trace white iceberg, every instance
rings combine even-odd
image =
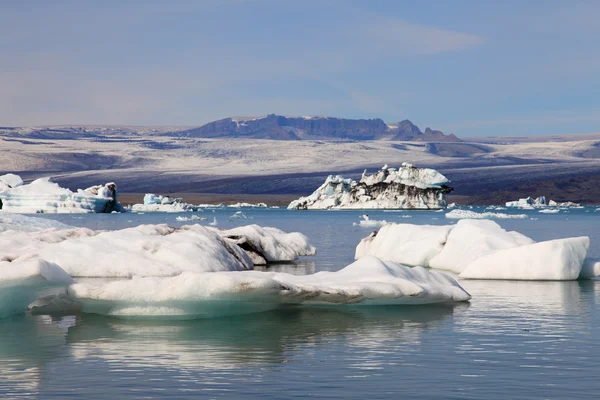
[[[428,266],[431,259],[442,250],[452,226],[419,225],[391,223],[383,226],[376,234],[373,234],[361,240],[356,249],[355,255],[355,259],[370,255],[375,256],[381,259],[412,266]]]
[[[255,265],[261,265],[272,262],[281,261],[292,261],[296,259],[300,256],[310,256],[316,254],[316,250],[307,237],[299,232],[287,233],[274,227],[263,227],[254,224],[235,228],[227,230],[213,229],[220,236],[231,240],[247,252]]]
[[[561,211],[558,209],[541,209],[543,210],[539,210],[539,213],[553,214],[558,213]]]
[[[582,279],[591,279],[600,276],[600,259],[592,258],[586,258],[583,264],[579,278]]]
[[[365,238],[357,245],[355,258],[359,258],[365,255],[372,255],[385,260],[445,270],[458,274],[460,278],[483,279],[545,280],[567,280],[597,276],[600,271],[600,266],[593,261],[585,261],[590,239],[586,237],[551,240],[537,243],[531,239],[517,232],[507,232],[493,221],[479,220],[461,220],[454,226],[422,226],[406,224],[389,224]]]
[[[547,202],[545,196],[541,196],[535,199],[530,197],[524,198],[520,198],[519,200],[506,202],[506,207],[513,207],[525,209],[530,209],[548,207],[579,207],[581,204],[570,202],[558,202],[551,200]]]
[[[180,222],[195,221],[207,220],[207,218],[196,215],[192,215],[191,217],[181,216],[177,216],[175,219]]]
[[[459,274],[474,260],[482,256],[496,251],[525,245],[535,243],[533,240],[517,232],[508,232],[500,227],[497,223],[487,220],[468,220],[464,219],[459,221],[450,232],[443,248],[440,252],[430,259],[428,266],[437,269],[450,271],[454,273]]]
[[[449,219],[526,219],[529,217],[525,214],[512,214],[489,212],[485,212],[481,213],[473,211],[467,210],[463,210],[455,209],[444,215]]]
[[[84,190],[80,189],[76,192],[61,187],[47,178],[42,178],[35,180],[29,184],[24,184],[12,174],[0,176],[0,203],[0,207],[3,211],[15,213],[108,213],[114,211],[120,211],[122,208],[117,199],[117,188],[115,183],[109,183],[90,187]]]
[[[230,216],[229,218],[230,220],[237,219],[252,219],[252,218],[247,216],[246,214],[241,211],[237,211],[237,212]]]
[[[359,182],[339,176],[329,176],[324,183],[310,195],[291,202],[287,209],[431,209],[437,209],[446,207],[445,194],[453,190],[447,186],[450,181],[436,170],[425,168],[418,168],[408,163],[403,163],[401,168],[397,169],[386,166],[373,175],[367,175],[366,169]]]
[[[0,318],[2,318],[24,312],[30,303],[34,301],[49,289],[57,287],[65,287],[74,282],[68,274],[55,264],[35,258],[28,259],[12,262],[4,261],[0,262]]]
[[[578,237],[573,238],[551,240],[497,251],[473,260],[460,275],[461,278],[474,279],[540,280],[577,280],[582,270],[582,266],[589,246],[589,237]]]
[[[373,257],[365,257],[337,272],[321,272],[311,275],[300,276],[281,273],[273,273],[253,271],[239,272],[194,273],[188,272],[175,277],[159,278],[143,278],[105,283],[79,283],[69,286],[68,294],[82,304],[84,312],[123,317],[197,318],[260,312],[291,304],[302,305],[392,305],[468,301],[471,297],[453,278],[442,273],[421,268],[410,268],[390,262],[385,262]]]
[[[137,227],[113,231],[94,231],[83,228],[67,230],[54,230],[30,233],[20,232],[0,232],[0,259],[16,259],[34,256],[57,264],[73,277],[116,277],[127,278],[133,276],[173,276],[185,271],[207,272],[251,269],[254,265],[246,253],[231,241],[224,239],[212,230],[199,225],[184,226],[178,229],[163,225],[142,225]]]
[[[239,202],[237,203],[228,205],[227,207],[232,208],[268,208],[268,205],[265,203],[261,203],[263,202],[255,203]]]
[[[353,226],[369,227],[379,227],[387,224],[388,222],[385,220],[371,220],[367,214],[361,216],[362,219],[357,223],[355,222],[354,221]]]
[[[198,211],[201,207],[186,203],[185,203],[182,198],[177,198],[150,193],[146,193],[143,200],[143,204],[135,204],[128,209],[134,212],[172,212],[174,213],[179,212]]]

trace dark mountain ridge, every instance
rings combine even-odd
[[[328,117],[289,117],[271,114],[264,117],[256,118],[227,118],[211,122],[196,128],[167,133],[172,136],[180,136],[204,138],[235,138],[289,140],[387,140],[437,142],[454,142],[461,141],[453,134],[446,135],[440,131],[427,128],[423,132],[408,119],[397,123],[387,124],[381,119],[351,119]]]

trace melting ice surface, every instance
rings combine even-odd
[[[473,296],[469,303],[399,307],[289,308],[242,316],[184,321],[140,321],[84,314],[70,315],[23,315],[0,320],[0,398],[73,398],[127,399],[161,397],[186,398],[287,398],[312,394],[315,398],[383,399],[401,395],[408,398],[596,399],[600,386],[596,377],[600,364],[600,348],[596,339],[600,334],[600,315],[597,311],[600,287],[596,280],[558,282],[459,280],[460,285]],[[289,263],[264,266],[262,270],[307,273],[337,271],[353,262],[355,245],[369,233],[365,228],[353,225],[365,211],[323,212],[294,212],[267,209],[245,211],[260,226],[274,226],[286,232],[302,231],[319,250],[318,254]],[[600,258],[600,211],[588,208],[562,210],[557,214],[541,214],[534,210],[513,210],[517,213],[527,213],[531,218],[498,220],[500,227],[508,232],[518,232],[536,243],[568,237],[589,236],[588,258]],[[141,215],[44,216],[45,221],[58,220],[64,224],[96,230],[133,227],[142,224],[186,224],[174,220],[175,215],[158,213]],[[385,213],[369,210],[370,219],[405,223],[399,216],[409,214],[411,223],[431,226],[456,225],[456,221],[445,219],[444,213],[426,212]],[[221,228],[229,229],[247,225],[247,221],[229,220],[232,210],[215,211]],[[107,280],[76,278],[78,284],[102,287]]]

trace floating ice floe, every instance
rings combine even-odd
[[[182,198],[176,198],[168,196],[157,195],[152,193],[148,193],[144,195],[143,204],[135,204],[130,207],[131,211],[136,212],[178,212],[199,211],[200,207],[185,203]]]
[[[229,218],[230,220],[235,219],[249,219],[249,218],[246,214],[241,211],[237,211],[237,212],[230,216]]]
[[[82,304],[83,312],[124,317],[196,318],[261,312],[292,304],[309,306],[378,305],[424,304],[446,302],[468,301],[471,297],[454,279],[445,274],[420,268],[410,268],[391,262],[382,261],[374,257],[365,257],[337,272],[322,272],[304,276],[254,271],[222,273],[185,273],[175,277],[161,278],[144,278],[96,284],[90,283],[77,283],[69,286],[68,294]]]
[[[591,277],[600,272],[600,265],[585,260],[589,243],[589,237],[579,237],[537,242],[519,233],[506,231],[493,221],[462,219],[454,226],[439,226],[400,224],[389,224],[360,241],[356,249],[355,258],[371,255],[384,259],[409,265],[429,267],[454,272],[462,278],[477,279],[551,280],[568,280]]]
[[[386,165],[379,171],[372,175],[367,175],[366,169],[359,182],[339,176],[329,176],[324,183],[310,195],[291,202],[287,209],[438,209],[446,206],[445,194],[451,192],[452,188],[448,187],[449,180],[436,170],[425,168],[418,168],[408,163],[403,163],[400,169],[390,168]]]
[[[353,226],[370,227],[379,227],[387,224],[387,220],[371,220],[367,214],[361,216],[362,219],[357,223],[358,222],[353,222]]]
[[[191,217],[182,216],[178,216],[175,218],[176,220],[181,222],[192,221],[196,221],[207,220],[207,218],[196,215],[192,215]]]
[[[525,214],[509,214],[503,213],[485,212],[481,213],[473,211],[467,210],[461,210],[455,209],[446,214],[446,218],[451,219],[526,219],[529,217]]]
[[[232,208],[268,208],[268,205],[265,203],[254,203],[241,202],[233,204],[227,205],[227,207]]]
[[[513,207],[525,209],[531,209],[543,207],[579,207],[581,204],[570,202],[558,202],[551,200],[547,202],[545,196],[541,196],[535,199],[529,197],[520,199],[516,201],[512,201],[506,202],[506,207]]]
[[[0,261],[0,318],[21,313],[25,311],[29,304],[36,300],[46,291],[52,288],[65,287],[73,282],[73,279],[63,270],[55,264],[42,260],[34,258],[12,262],[6,261]]]
[[[539,213],[553,214],[558,213],[561,211],[558,209],[541,209],[543,210],[539,210]]]
[[[23,184],[21,178],[14,174],[0,175],[0,208],[4,211],[14,213],[108,213],[123,210],[117,199],[117,188],[115,183],[109,183],[90,187],[84,190],[80,189],[75,192],[61,187],[47,178],[40,178],[28,184]]]

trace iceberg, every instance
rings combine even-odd
[[[425,168],[418,168],[408,163],[403,163],[400,169],[390,168],[386,165],[379,171],[369,176],[365,170],[359,182],[339,176],[329,176],[323,184],[310,195],[291,202],[287,209],[305,210],[310,209],[439,209],[446,206],[445,194],[454,190],[446,184],[450,181],[436,170]]]
[[[205,272],[216,271],[228,271],[252,269],[253,263],[243,250],[233,242],[200,225],[189,225],[178,228],[173,228],[166,225],[141,225],[137,227],[111,231],[95,231],[84,228],[78,228],[67,230],[50,230],[32,233],[20,232],[0,232],[0,259],[16,260],[33,256],[55,263],[73,277],[110,277],[129,278],[133,276],[172,276],[187,271]]]
[[[74,282],[68,274],[55,264],[39,259],[32,258],[13,262],[3,261],[0,262],[0,318],[22,313],[27,309],[28,305],[37,299],[46,291],[53,288],[64,287]]]
[[[353,226],[367,227],[379,227],[387,224],[388,222],[385,220],[371,220],[367,214],[361,216],[362,219],[357,223],[355,222],[354,221]]]
[[[187,272],[178,276],[161,278],[151,277],[104,283],[77,283],[69,286],[68,294],[82,305],[83,312],[123,317],[197,318],[254,313],[275,309],[285,305],[324,306],[340,306],[423,304],[468,301],[471,297],[451,276],[422,268],[410,268],[391,262],[386,262],[373,257],[365,257],[336,272],[322,272],[303,276],[255,271],[200,273]]]
[[[401,224],[391,223],[384,226],[378,231],[361,240],[356,249],[355,255],[355,259],[370,255],[383,259],[410,266],[428,266],[431,259],[441,251],[453,226],[418,225],[410,224]]]
[[[452,272],[465,279],[555,280],[566,280],[589,278],[600,274],[600,264],[592,260],[586,260],[589,238],[584,237],[550,240],[537,243],[531,239],[517,232],[506,231],[493,221],[463,219],[454,226],[437,226],[401,224],[389,224],[365,238],[357,245],[355,258],[359,259],[367,254],[383,259],[408,265],[428,267]]]
[[[445,244],[440,252],[430,259],[428,266],[437,269],[450,271],[454,273],[459,274],[474,260],[482,256],[498,250],[507,249],[524,245],[533,244],[533,240],[517,232],[504,230],[497,223],[487,220],[465,220],[458,221],[448,236]]]
[[[523,214],[512,214],[489,212],[485,212],[481,213],[473,211],[467,210],[454,209],[448,213],[444,216],[449,219],[527,219],[529,215]]]
[[[35,232],[18,232],[12,231],[0,232],[0,260],[18,260],[34,256],[57,264],[72,277],[108,277],[129,278],[133,276],[174,276],[186,271],[199,272],[232,271],[249,270],[256,264],[265,264],[278,261],[292,261],[301,256],[313,255],[317,252],[305,235],[295,232],[287,233],[278,229],[253,225],[238,227],[227,231],[196,225],[185,225],[180,228],[175,228],[164,225],[145,225],[114,231],[95,231],[84,228],[75,228],[62,230],[52,229]]]
[[[255,265],[262,265],[273,262],[282,261],[292,261],[296,259],[300,256],[311,256],[316,254],[316,250],[307,237],[299,232],[287,233],[274,227],[263,227],[254,224],[235,228],[227,230],[222,230],[215,228],[209,228],[222,237],[231,240],[246,252],[252,260]]]
[[[143,204],[135,204],[128,208],[134,212],[172,212],[176,213],[179,212],[198,211],[201,207],[186,203],[185,203],[182,198],[177,198],[150,193],[146,193],[143,199]]]
[[[13,174],[0,176],[0,207],[3,211],[15,213],[107,213],[123,210],[117,199],[117,188],[115,183],[109,183],[90,187],[84,190],[80,189],[75,192],[61,187],[47,178],[40,178],[28,184],[23,184],[21,178]]]
[[[540,242],[497,251],[474,259],[460,275],[461,278],[472,279],[498,279],[521,280],[576,280],[580,275],[589,244],[589,237],[577,237]]]
[[[535,199],[530,197],[524,198],[518,199],[520,200],[506,202],[506,207],[512,207],[525,209],[529,209],[547,207],[579,207],[581,204],[570,202],[557,202],[553,200],[546,201],[546,196],[541,196]]]

